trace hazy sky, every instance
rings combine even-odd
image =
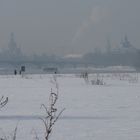
[[[29,54],[32,53],[52,53],[56,54],[75,53],[84,53],[89,51],[93,51],[97,47],[105,48],[108,37],[110,40],[113,47],[117,46],[120,42],[123,37],[127,34],[130,41],[135,47],[140,48],[140,15],[139,17],[140,9],[140,0],[0,0],[0,48],[7,48],[11,32],[14,32],[16,41],[23,51]]]

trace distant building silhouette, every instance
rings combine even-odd
[[[106,51],[107,53],[111,53],[111,49],[112,49],[109,37],[107,40]]]
[[[120,44],[120,48],[121,52],[126,53],[133,53],[137,52],[137,49],[132,45],[128,39],[127,35],[126,34],[123,40],[122,40]]]
[[[11,36],[10,41],[8,45],[8,47],[9,55],[13,58],[18,58],[22,57],[22,53],[20,48],[18,48],[16,43],[14,39],[14,33],[11,33]]]
[[[10,40],[8,44],[8,48],[2,51],[0,55],[1,60],[12,61],[19,61],[24,59],[22,58],[24,58],[21,50],[18,46],[17,48],[17,43],[15,41],[14,37],[14,33],[11,33]]]
[[[121,41],[121,46],[124,48],[131,48],[132,46],[127,37],[127,35],[125,35],[124,40]]]

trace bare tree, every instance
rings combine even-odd
[[[52,132],[53,127],[56,122],[59,118],[62,113],[65,109],[62,109],[58,114],[57,112],[56,103],[58,99],[58,92],[57,94],[51,91],[50,97],[49,100],[49,106],[47,107],[43,104],[40,106],[44,108],[46,113],[46,117],[45,118],[41,118],[42,122],[43,121],[45,128],[45,140],[48,140],[50,135]]]

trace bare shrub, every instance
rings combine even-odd
[[[8,97],[4,98],[4,97],[3,95],[0,99],[0,109],[4,107],[8,102]],[[5,140],[9,139],[5,136],[2,138],[1,136],[0,140]]]
[[[45,140],[48,140],[50,135],[52,132],[53,127],[58,119],[59,119],[60,116],[65,109],[61,110],[58,114],[57,112],[56,103],[58,99],[58,92],[57,94],[51,91],[50,97],[49,100],[49,104],[47,108],[43,103],[41,106],[42,107],[46,110],[45,111],[46,115],[45,118],[41,118],[42,122],[43,121],[45,128]]]
[[[105,84],[103,79],[105,79],[103,77],[105,76],[98,74],[97,73],[93,80],[91,80],[91,84],[94,85],[104,85]]]
[[[4,107],[8,102],[8,97],[4,98],[4,97],[3,95],[0,99],[0,109]]]
[[[12,140],[16,140],[17,134],[17,125],[14,130],[13,137],[12,135]]]
[[[13,134],[6,136],[8,135],[5,135],[4,131],[3,133],[3,137],[0,138],[0,140],[16,140],[17,136],[17,126],[16,126],[13,132]]]
[[[104,85],[104,83],[102,79],[97,79],[95,80],[91,80],[91,84],[94,85]]]

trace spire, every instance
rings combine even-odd
[[[11,40],[14,40],[14,34],[15,33],[11,32]]]
[[[111,43],[109,38],[107,38],[107,42],[106,49],[107,53],[110,53],[111,51]]]
[[[12,31],[11,35],[9,45],[8,45],[10,50],[14,50],[17,49],[17,45],[14,39],[14,33]]]
[[[125,35],[124,40],[121,41],[121,44],[123,48],[131,48],[132,46],[128,39],[127,35]]]

